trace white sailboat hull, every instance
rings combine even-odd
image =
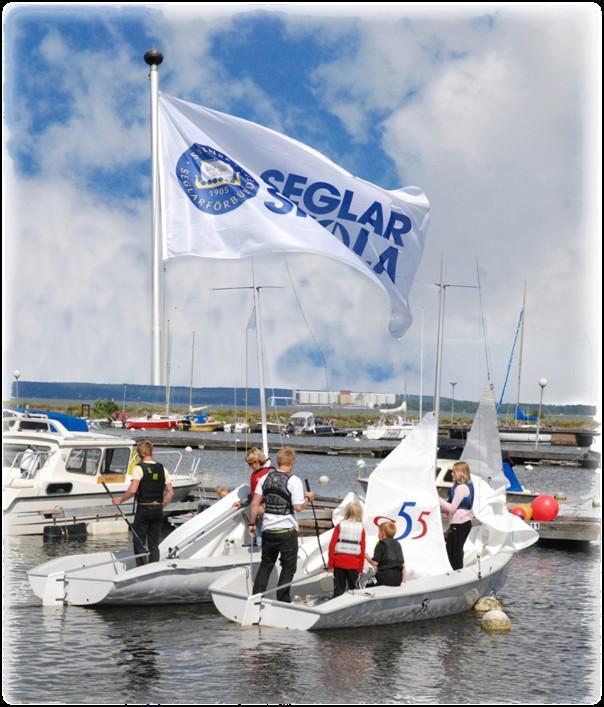
[[[255,625],[300,630],[318,630],[391,624],[436,618],[470,610],[480,597],[496,592],[504,583],[512,552],[503,552],[481,561],[480,572],[475,564],[444,575],[409,580],[399,587],[378,587],[349,591],[334,599],[328,599],[332,591],[332,576],[326,573],[297,579],[292,586],[293,604],[288,604],[263,596],[249,596],[246,590],[250,584],[249,569],[240,569],[225,574],[214,583],[210,589],[215,606],[226,618],[244,625]],[[298,602],[297,597],[311,602],[317,597],[327,598],[314,606]]]
[[[88,564],[82,564],[80,559],[74,568],[66,567],[65,558],[58,558],[36,568],[28,573],[30,584],[35,594],[46,604],[69,604],[77,606],[116,605],[188,604],[210,601],[209,587],[222,572],[260,561],[260,551],[252,554],[240,552],[228,557],[189,559],[167,559],[137,567],[130,552],[100,553],[89,555],[87,559]]]

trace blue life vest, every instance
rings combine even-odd
[[[460,509],[464,509],[469,510],[473,507],[474,495],[474,487],[472,482],[468,482],[465,484],[469,490],[469,495],[463,498],[463,499],[458,507]],[[448,502],[451,503],[453,499],[455,491],[458,485],[463,485],[461,484],[456,484],[449,489],[448,498]]]

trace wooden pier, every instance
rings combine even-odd
[[[290,446],[299,454],[309,454],[376,458],[380,459],[386,457],[397,445],[399,441],[372,441],[362,440],[344,445],[331,443],[322,437],[320,442],[312,437],[287,437],[284,442],[269,442],[269,451],[272,455],[284,446]],[[560,449],[552,445],[541,444],[536,450],[531,444],[522,445],[510,443],[503,443],[504,455],[510,458],[512,464],[537,463],[576,466],[587,468],[598,468],[601,462],[600,454],[587,448]],[[135,440],[151,439],[155,446],[161,447],[201,449],[215,451],[241,451],[260,444],[259,439],[238,439],[191,433],[152,433],[148,431],[143,434],[132,435]],[[464,441],[459,439],[440,438],[439,443],[439,457],[444,458],[459,458],[463,449]]]

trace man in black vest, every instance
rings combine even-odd
[[[253,586],[253,594],[265,592],[274,564],[280,557],[281,569],[278,584],[282,588],[277,591],[276,596],[277,601],[291,602],[290,591],[289,585],[295,574],[297,566],[298,538],[298,526],[294,513],[305,509],[315,496],[313,492],[304,493],[302,482],[300,478],[291,474],[295,460],[295,451],[290,448],[284,448],[277,453],[276,458],[278,468],[259,479],[251,504],[249,518],[249,533],[254,536],[256,529],[256,518],[261,505],[266,509],[262,517],[262,560]]]
[[[120,498],[113,499],[113,505],[119,505],[136,495],[137,506],[133,526],[133,542],[137,565],[144,565],[147,561],[147,553],[149,562],[155,562],[159,560],[159,546],[161,530],[163,523],[163,509],[171,500],[174,494],[171,477],[161,464],[153,460],[153,444],[146,439],[137,446],[137,450],[140,460],[139,464],[134,469],[132,473],[132,480],[128,488]]]

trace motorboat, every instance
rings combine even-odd
[[[81,521],[92,522],[101,518],[117,518],[123,521],[117,508],[112,505],[112,497],[123,493],[130,483],[128,473],[136,464],[136,442],[131,439],[91,432],[70,432],[60,421],[42,417],[23,416],[5,422],[3,454],[3,529],[10,535],[42,534],[46,526],[67,526]],[[166,464],[173,477],[174,502],[183,500],[197,488],[199,482],[192,473],[181,474],[178,470]],[[132,515],[133,506],[131,502],[119,507],[125,515]]]
[[[223,428],[224,432],[228,433],[245,434],[250,433],[250,426],[247,422],[241,421],[237,421],[232,423],[224,423]]]
[[[128,429],[139,429],[143,430],[152,429],[177,429],[180,423],[184,422],[185,416],[176,414],[159,414],[155,413],[144,416],[128,418],[123,425]]]
[[[454,571],[449,564],[444,543],[441,515],[434,479],[437,438],[437,421],[434,413],[429,413],[415,428],[378,466],[369,479],[364,519],[368,548],[376,538],[377,526],[381,519],[397,520],[397,540],[402,544],[407,574],[407,580],[399,587],[361,587],[333,599],[333,576],[321,567],[315,553],[298,569],[291,586],[293,603],[280,602],[274,599],[276,575],[274,571],[267,592],[251,595],[253,570],[245,567],[222,574],[210,588],[215,606],[227,618],[242,625],[254,625],[303,630],[314,630],[386,624],[428,619],[466,611],[483,595],[497,592],[504,583],[509,563],[515,552],[536,542],[538,535],[528,524],[508,512],[505,503],[505,479],[501,466],[501,451],[497,430],[494,398],[490,386],[485,391],[462,456],[470,465],[475,491],[473,512],[479,523],[471,531],[465,546],[464,568]]]
[[[307,411],[300,411],[291,415],[285,429],[286,434],[303,435],[332,435],[335,431],[335,425],[326,423],[321,419],[315,417],[314,413]]]
[[[386,413],[381,415],[377,422],[368,426],[363,432],[363,436],[371,440],[401,440],[414,429],[414,424],[408,421],[402,415]]]

